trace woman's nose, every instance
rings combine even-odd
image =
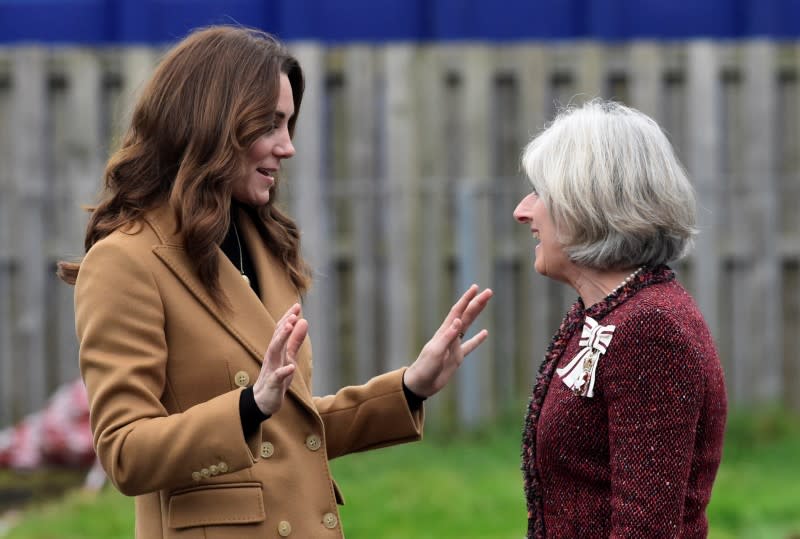
[[[521,223],[525,223],[531,220],[528,214],[526,201],[527,197],[519,202],[519,203],[513,212],[513,217],[517,222]]]
[[[284,159],[288,159],[295,155],[295,148],[293,145],[291,138],[287,136],[280,144],[276,145],[276,152],[278,156]]]
[[[292,144],[292,137],[289,133],[289,130],[285,125],[278,134],[281,138],[276,141],[273,151],[274,154],[282,159],[288,159],[294,155],[294,144]]]

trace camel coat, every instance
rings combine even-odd
[[[258,275],[262,295],[259,299],[220,250],[220,283],[234,308],[228,313],[216,306],[195,274],[175,228],[174,212],[164,206],[127,231],[116,231],[93,246],[83,260],[75,288],[76,325],[80,346],[80,367],[89,395],[95,448],[111,481],[122,493],[136,497],[136,537],[141,539],[238,538],[343,538],[337,505],[344,502],[331,475],[327,460],[346,454],[421,439],[423,414],[409,410],[402,388],[402,369],[375,378],[362,386],[344,388],[332,397],[314,398],[311,392],[311,346],[307,339],[300,349],[297,369],[282,408],[248,439],[244,437],[239,415],[240,390],[255,382],[276,322],[298,298],[288,277],[267,250],[251,220],[243,215],[239,221]]]

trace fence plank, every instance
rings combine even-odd
[[[132,46],[122,49],[111,57],[120,63],[121,81],[121,89],[117,99],[111,104],[112,120],[110,141],[113,147],[117,147],[124,132],[130,124],[132,110],[146,83],[150,77],[158,61],[158,51],[152,47]]]
[[[784,359],[782,400],[795,412],[800,412],[800,393],[796,389],[800,383],[800,349],[794,343],[797,330],[800,326],[800,212],[796,211],[800,203],[800,44],[786,45],[785,55],[787,68],[782,77],[782,98],[778,108],[782,126],[779,137],[783,146],[782,156],[779,161],[781,179],[780,196],[781,235],[783,242],[785,276],[783,281],[785,301],[783,315],[783,351]]]
[[[782,307],[780,262],[777,250],[778,239],[777,200],[775,169],[775,130],[776,105],[775,44],[758,40],[744,44],[744,148],[744,160],[743,167],[747,189],[746,227],[749,234],[744,237],[750,247],[752,273],[741,295],[746,304],[748,316],[747,330],[752,333],[749,344],[748,378],[753,386],[753,396],[756,402],[770,401],[780,394],[782,343],[781,311]],[[752,330],[761,326],[760,332]],[[756,363],[752,358],[760,358]]]
[[[379,206],[379,197],[376,164],[379,148],[376,129],[376,97],[377,91],[374,47],[363,45],[347,47],[345,54],[345,68],[348,137],[348,174],[352,188],[350,198],[352,202],[354,282],[354,307],[358,319],[354,325],[355,373],[357,382],[362,383],[378,373],[378,307],[379,292],[377,268],[377,210]]]
[[[718,199],[721,191],[719,158],[721,149],[719,135],[720,126],[719,109],[708,104],[720,102],[719,67],[714,44],[708,41],[697,41],[688,45],[687,82],[687,94],[688,120],[686,165],[697,192],[697,210],[699,234],[696,239],[696,254],[693,258],[694,269],[692,282],[694,295],[713,335],[720,338],[719,305],[720,275],[721,268],[720,231],[721,206]]]
[[[575,56],[573,63],[575,68],[576,92],[574,103],[579,104],[597,97],[608,97],[607,57],[606,45],[592,41],[578,42],[575,46]]]
[[[18,198],[14,222],[17,233],[12,235],[12,250],[19,255],[20,264],[17,285],[12,288],[16,298],[14,331],[16,343],[14,354],[16,383],[20,402],[25,402],[27,410],[35,410],[46,401],[47,389],[46,370],[44,352],[45,319],[45,275],[46,253],[44,248],[46,240],[45,232],[48,220],[46,193],[46,162],[42,150],[42,141],[47,140],[47,51],[41,47],[27,46],[16,49],[13,54],[13,101],[12,132],[19,135],[13,137],[13,180]]]
[[[630,50],[629,67],[628,71],[630,78],[630,105],[645,113],[659,123],[661,122],[661,109],[663,98],[663,89],[664,67],[661,47],[656,42],[644,41],[631,43]]]
[[[419,52],[415,70],[417,114],[417,141],[420,179],[419,194],[421,232],[417,235],[421,252],[420,270],[422,277],[419,284],[421,295],[430,307],[421,310],[421,324],[418,331],[425,341],[437,330],[451,298],[450,292],[445,285],[445,274],[451,252],[445,241],[445,221],[447,210],[447,165],[446,161],[448,134],[445,125],[446,108],[441,105],[448,100],[445,77],[440,60],[439,52],[435,47],[425,46]]]
[[[517,380],[517,362],[519,346],[527,332],[521,333],[517,321],[521,313],[508,307],[515,304],[519,251],[515,242],[518,226],[512,216],[523,181],[519,176],[519,151],[520,145],[518,125],[521,121],[519,114],[519,81],[516,71],[516,50],[512,47],[496,47],[491,62],[499,70],[492,73],[489,130],[491,138],[490,174],[487,188],[490,197],[491,217],[490,224],[494,250],[492,270],[494,298],[486,317],[493,320],[494,334],[488,343],[495,359],[493,393],[498,409],[507,409],[516,405],[514,388]]]
[[[101,66],[97,55],[88,50],[78,49],[68,49],[59,56],[66,74],[66,96],[64,124],[57,128],[55,156],[57,164],[55,170],[57,202],[54,208],[56,228],[50,232],[55,239],[56,250],[52,258],[80,256],[83,251],[83,243],[87,217],[81,206],[90,202],[100,183],[102,169],[100,125],[101,79]],[[64,383],[78,376],[77,345],[74,324],[73,292],[71,287],[56,283],[56,344],[53,356],[58,361],[57,378],[59,383]]]
[[[415,109],[412,74],[414,66],[415,48],[410,45],[388,45],[384,51],[386,85],[386,102],[385,133],[386,147],[392,149],[386,153],[386,185],[389,204],[386,208],[386,239],[387,281],[384,286],[387,302],[387,335],[389,367],[396,368],[406,365],[413,359],[415,336],[412,331],[412,313],[416,311],[416,283],[412,262],[416,246],[411,241],[415,227],[415,209],[412,195],[418,186],[418,157],[414,143],[416,110]]]
[[[0,303],[0,428],[10,423],[15,417],[14,391],[17,384],[14,375],[14,351],[12,329],[14,320],[12,299],[14,272],[13,268],[14,260],[11,242],[16,199],[13,181],[12,168],[7,164],[12,163],[13,153],[12,141],[13,137],[12,121],[13,105],[10,87],[13,83],[13,75],[11,71],[11,51],[0,49],[0,125],[0,162],[7,165],[0,166],[0,298],[5,298]]]
[[[432,46],[422,46],[419,50],[414,73],[417,109],[417,145],[420,180],[416,202],[420,208],[418,221],[420,225],[416,233],[416,241],[420,254],[420,260],[417,267],[420,277],[417,283],[419,296],[417,333],[420,337],[418,345],[433,336],[447,311],[452,295],[448,277],[449,262],[452,254],[452,248],[447,238],[448,187],[447,178],[447,152],[451,138],[446,128],[447,107],[442,105],[448,102],[446,79],[439,48]],[[432,431],[441,431],[454,425],[452,414],[455,387],[451,384],[436,396],[426,402],[426,422]]]
[[[462,290],[474,282],[482,286],[493,283],[491,261],[493,249],[491,240],[491,211],[489,194],[490,162],[489,148],[491,144],[486,127],[490,124],[491,58],[488,48],[475,46],[464,46],[460,54],[464,96],[460,113],[464,138],[462,180],[457,186],[458,212],[457,216],[458,230],[456,243],[460,260],[458,281]],[[473,427],[494,415],[495,400],[491,390],[494,384],[492,368],[493,360],[491,347],[480,347],[459,371],[458,415],[462,425]],[[485,320],[485,326],[492,332],[492,320]]]

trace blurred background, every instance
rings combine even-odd
[[[716,338],[726,373],[731,410],[725,457],[709,512],[712,537],[800,537],[800,463],[800,348],[795,341],[800,325],[800,0],[235,0],[0,0],[0,430],[0,468],[0,537],[132,537],[132,502],[107,489],[53,497],[76,482],[65,469],[85,470],[92,462],[79,384],[71,288],[55,279],[55,261],[81,256],[86,215],[80,207],[95,202],[106,158],[117,144],[136,94],[166,49],[193,28],[219,23],[248,25],[274,33],[289,45],[306,72],[306,91],[295,138],[297,154],[289,164],[279,199],[301,225],[304,251],[315,270],[315,286],[304,302],[315,353],[315,393],[324,394],[412,361],[461,290],[474,282],[495,289],[495,300],[476,326],[490,329],[491,339],[465,363],[455,384],[427,403],[426,443],[341,460],[333,467],[349,501],[342,514],[348,537],[521,537],[526,520],[519,468],[519,434],[535,371],[575,292],[534,274],[530,230],[514,223],[510,212],[530,188],[518,167],[521,149],[562,107],[599,96],[624,102],[652,116],[666,130],[698,191],[700,232],[694,253],[675,265],[679,278],[695,296]]]

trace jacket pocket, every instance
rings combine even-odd
[[[181,529],[201,526],[247,524],[263,522],[266,518],[261,483],[255,482],[210,485],[190,488],[178,491],[172,494],[169,501],[168,526],[174,529]]]

